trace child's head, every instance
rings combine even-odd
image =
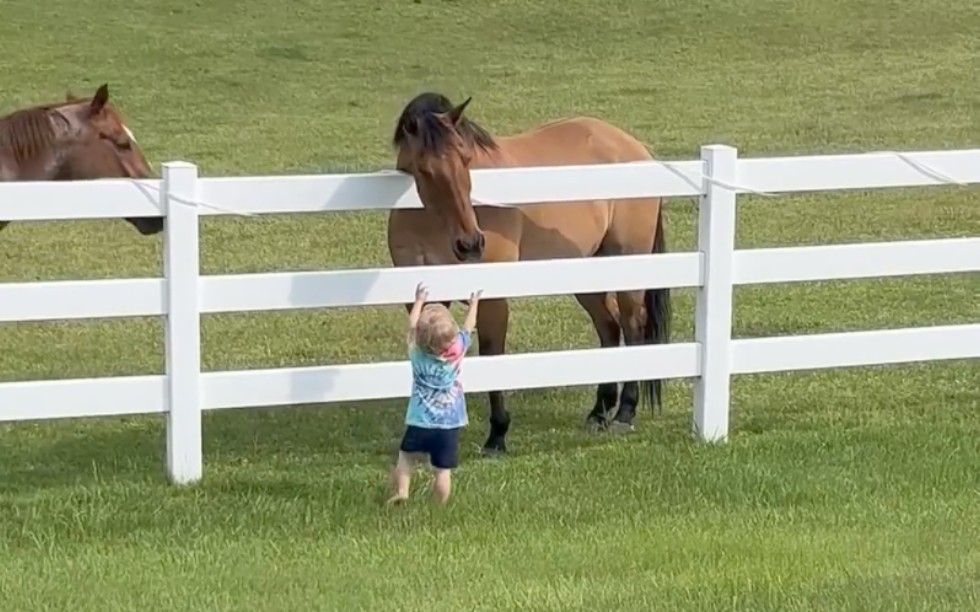
[[[460,331],[449,310],[441,304],[429,304],[424,307],[420,315],[416,328],[416,345],[434,355],[439,355],[452,345]]]

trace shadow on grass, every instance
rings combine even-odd
[[[976,370],[971,362],[954,362],[743,376],[733,382],[731,436],[737,444],[758,436],[811,432],[825,437],[845,429],[940,425],[975,430]],[[403,428],[404,400],[207,412],[204,418],[205,474],[201,489],[231,485],[238,480],[245,489],[260,487],[296,496],[296,471],[317,475],[325,481],[351,470],[381,478],[394,458]],[[52,490],[105,485],[167,487],[165,460],[165,425],[162,417],[140,416],[10,424],[0,429],[0,495],[29,495]],[[509,459],[556,457],[601,445],[652,441],[678,449],[690,443],[691,390],[689,380],[670,383],[664,414],[655,417],[646,409],[638,414],[637,431],[624,442],[609,435],[587,433],[582,425],[594,390],[590,387],[508,393],[513,420],[509,438]],[[483,460],[479,451],[487,432],[488,405],[484,393],[470,396],[471,425],[463,432],[462,464]]]
[[[281,477],[300,466],[326,471],[351,468],[385,471],[395,457],[403,430],[404,400],[397,400],[212,411],[203,414],[204,488],[217,480],[241,478],[249,469]],[[55,489],[120,484],[166,485],[166,420],[158,415],[19,423],[4,426],[0,448],[0,494],[26,494]],[[611,435],[586,433],[584,423],[593,391],[591,387],[568,389],[522,391],[507,394],[513,419],[509,437],[511,457],[557,453],[611,443]],[[674,384],[665,413],[655,416],[647,410],[639,412],[635,437],[684,438],[689,417],[689,394],[680,382]],[[484,393],[469,396],[471,421],[462,438],[461,461],[483,460],[480,451],[488,430],[488,403]],[[276,488],[271,477],[262,476],[263,485]]]

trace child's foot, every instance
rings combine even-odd
[[[396,494],[391,497],[387,501],[386,505],[391,506],[398,506],[402,504],[408,500],[408,495],[400,494]]]

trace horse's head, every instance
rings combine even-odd
[[[109,102],[108,85],[103,84],[91,99],[80,99],[70,93],[66,94],[66,103],[56,110],[67,119],[76,136],[74,143],[65,153],[63,163],[56,178],[58,180],[83,180],[107,178],[153,178],[152,170],[135,138],[117,109]],[[158,233],[164,229],[164,217],[126,218],[142,235],[150,235]]]
[[[470,196],[471,187],[470,166],[477,148],[488,150],[496,147],[492,137],[480,127],[462,115],[470,99],[454,107],[447,98],[438,94],[426,93],[418,96],[407,105],[400,116],[393,140],[398,151],[397,168],[413,176],[419,197],[425,208],[433,212],[445,224],[452,251],[459,261],[475,261],[481,259],[485,245],[485,238],[478,224]]]

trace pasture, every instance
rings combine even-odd
[[[699,446],[689,440],[690,385],[670,382],[663,416],[640,412],[636,434],[624,438],[590,434],[583,427],[593,387],[511,393],[510,457],[486,461],[476,452],[486,433],[486,397],[470,396],[471,420],[453,504],[436,511],[419,487],[417,503],[395,513],[380,508],[387,469],[401,429],[402,400],[206,414],[204,484],[183,490],[167,486],[162,470],[163,430],[161,418],[97,419],[0,425],[0,597],[4,610],[173,608],[186,609],[586,609],[976,609],[980,603],[980,424],[980,368],[972,361],[735,378],[731,441],[722,447]],[[105,81],[152,162],[185,159],[201,164],[204,175],[346,171],[391,167],[390,133],[403,102],[425,88],[474,99],[467,112],[493,133],[506,134],[564,114],[594,114],[627,128],[667,159],[695,159],[701,143],[733,143],[743,155],[976,147],[975,36],[980,20],[972,1],[627,1],[611,7],[589,0],[453,2],[299,1],[279,8],[252,0],[172,6],[149,2],[82,2],[9,0],[0,21],[1,109],[60,98],[66,87],[83,94]],[[975,275],[740,288],[734,293],[736,337],[974,322],[980,319],[980,282]],[[945,187],[740,200],[738,247],[768,246],[979,235],[977,189]],[[307,313],[205,316],[204,367],[222,369],[400,359],[404,310],[388,306]],[[307,270],[387,265],[384,213],[205,219],[202,227],[203,273]],[[0,381],[161,372],[163,357],[162,321],[148,320],[3,325],[0,329]],[[0,282],[157,275],[162,239],[140,237],[122,221],[15,223],[0,234]],[[569,298],[514,300],[509,350],[515,352],[595,346],[584,312]],[[693,202],[675,199],[667,204],[667,241],[673,252],[694,247]],[[674,290],[675,339],[691,338],[693,295]]]

